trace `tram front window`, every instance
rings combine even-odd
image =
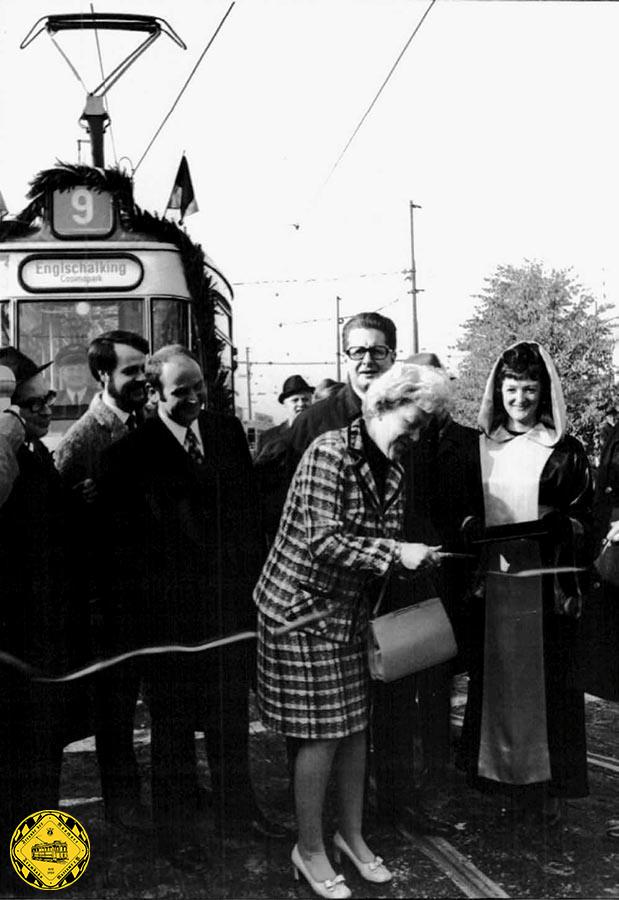
[[[18,304],[18,343],[21,350],[39,365],[54,359],[54,365],[42,373],[51,388],[59,393],[54,409],[54,419],[75,419],[84,412],[98,387],[89,371],[86,354],[88,345],[93,338],[106,331],[122,329],[144,335],[143,299],[122,299],[98,300],[66,300],[22,302]]]
[[[152,318],[151,329],[153,350],[166,345],[176,343],[188,344],[187,327],[187,309],[186,302],[169,298],[153,298],[151,312]]]

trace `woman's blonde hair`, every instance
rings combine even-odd
[[[451,397],[450,382],[448,376],[443,371],[431,366],[408,363],[395,363],[389,370],[374,380],[370,385],[363,399],[363,414],[367,417],[375,416],[408,403],[414,404],[430,415],[439,415],[448,408]]]

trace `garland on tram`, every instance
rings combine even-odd
[[[213,280],[207,270],[207,260],[201,245],[192,241],[185,230],[174,222],[142,209],[134,201],[132,179],[116,167],[102,168],[58,161],[54,168],[42,170],[31,181],[27,197],[30,202],[14,219],[0,220],[0,242],[34,236],[41,230],[48,206],[48,199],[54,191],[68,191],[78,187],[85,187],[98,192],[107,192],[113,196],[123,230],[145,238],[174,245],[180,254],[188,290],[192,300],[192,312],[195,322],[195,350],[203,367],[209,390],[209,406],[220,411],[233,412],[233,395],[226,381],[226,375],[221,366],[222,342],[218,339],[215,329],[215,303],[217,295]]]

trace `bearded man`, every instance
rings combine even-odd
[[[147,398],[145,372],[146,356],[149,350],[147,340],[133,332],[113,330],[92,339],[88,349],[88,363],[92,376],[103,388],[92,400],[86,413],[69,428],[54,452],[55,463],[64,484],[73,497],[73,518],[82,526],[74,530],[83,536],[83,542],[75,548],[72,557],[81,574],[89,610],[80,610],[90,632],[81,646],[87,650],[112,654],[117,643],[111,597],[101,590],[97,575],[107,563],[100,556],[106,540],[97,548],[99,529],[99,506],[98,485],[102,470],[101,459],[104,451],[138,426]],[[130,663],[102,672],[95,685],[95,733],[106,819],[116,825],[131,830],[143,830],[148,818],[140,804],[140,783],[133,743],[133,727],[140,680],[137,668]],[[94,622],[101,626],[95,631]]]

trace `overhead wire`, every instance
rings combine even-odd
[[[407,274],[410,270],[404,269],[398,270],[382,272],[356,273],[348,275],[333,276],[321,277],[313,276],[306,278],[275,279],[269,280],[270,279],[247,281],[238,281],[232,282],[233,287],[263,285],[297,284],[322,283],[342,281],[360,278],[388,277]]]
[[[134,176],[161,131],[172,114],[177,105],[202,61],[218,34],[235,4],[235,0],[233,0],[197,61],[168,112],[155,132],[145,150],[139,159],[133,171]]]
[[[322,191],[331,178],[337,168],[375,105],[405,53],[415,37],[437,0],[431,0],[427,8],[402,49],[365,112],[358,123],[350,137],[343,148],[323,183],[319,189],[318,194]]]

